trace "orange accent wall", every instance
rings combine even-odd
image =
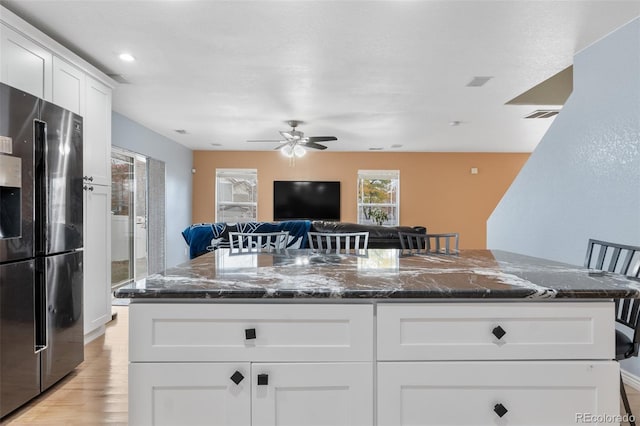
[[[295,160],[295,166],[289,166],[289,160],[276,151],[194,151],[193,166],[196,170],[193,176],[193,191],[192,214],[193,223],[215,222],[215,178],[216,168],[253,168],[258,170],[258,221],[273,221],[273,180],[335,180],[341,182],[341,221],[348,222],[357,222],[357,170],[370,170],[387,169],[400,171],[400,224],[409,226],[420,225],[427,227],[428,232],[460,232],[460,248],[486,248],[486,221],[522,167],[529,157],[528,153],[415,153],[321,152],[310,152],[303,157]],[[478,167],[478,175],[471,174],[471,167]]]

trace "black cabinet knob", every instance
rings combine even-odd
[[[508,411],[506,407],[500,403],[499,403],[494,406],[494,411],[501,419]]]
[[[245,329],[245,339],[247,340],[256,339],[256,332],[255,328],[248,328],[250,329]]]
[[[506,334],[506,332],[501,326],[497,326],[492,330],[492,334],[499,340]]]
[[[237,386],[244,378],[244,377],[240,372],[236,370],[232,376],[230,378]]]
[[[268,374],[258,374],[257,379],[257,385],[261,386],[264,385],[268,385]]]

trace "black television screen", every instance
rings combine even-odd
[[[312,220],[340,220],[340,181],[274,181],[274,221],[287,220],[305,219]]]

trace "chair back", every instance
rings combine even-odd
[[[399,232],[398,234],[403,251],[408,250],[412,253],[421,254],[442,254],[451,255],[459,253],[459,233],[423,234]]]
[[[408,250],[412,253],[422,254],[426,254],[427,252],[426,246],[427,238],[426,234],[420,233],[398,232],[398,236],[400,241],[401,249],[404,251]]]
[[[640,277],[640,247],[620,244],[598,240],[590,239],[588,245],[584,266],[590,269],[604,270],[605,271],[633,277]]]
[[[342,250],[349,251],[349,250],[368,249],[368,244],[369,232],[337,233],[308,232],[309,247],[313,249],[329,250],[338,252]]]
[[[587,252],[584,263],[585,267],[638,278],[640,273],[640,247],[620,244],[598,240],[590,239],[588,243]],[[640,299],[615,299],[616,322],[633,330],[633,351],[625,355],[626,357],[637,356],[639,352],[640,344]]]
[[[289,235],[289,231],[280,231],[282,232],[260,233],[229,232],[230,249],[248,249],[257,250],[266,248],[270,250],[274,249],[278,250],[286,248]]]

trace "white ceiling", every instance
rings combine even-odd
[[[114,110],[190,148],[229,150],[270,150],[277,144],[245,142],[249,139],[279,139],[278,130],[288,130],[285,120],[296,119],[308,122],[299,128],[309,136],[337,135],[338,141],[326,142],[331,151],[365,151],[372,147],[392,151],[487,151],[528,152],[533,150],[554,119],[522,119],[539,106],[513,106],[505,103],[572,64],[574,54],[640,14],[640,1],[455,1],[227,1],[106,1],[2,0],[2,4],[108,74],[121,74],[130,84],[119,84],[114,93]],[[493,76],[484,87],[465,87],[474,76]],[[117,54],[127,51],[137,58],[132,64],[120,61]],[[186,129],[187,135],[177,134],[174,129]]]

